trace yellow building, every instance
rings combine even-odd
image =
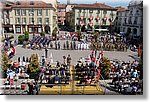
[[[42,1],[16,1],[16,2],[9,6],[9,9],[7,13],[8,13],[9,17],[9,23],[7,25],[11,25],[6,27],[6,25],[7,24],[3,24],[4,28],[4,31],[7,32],[9,27],[10,28],[11,28],[13,33],[19,33],[21,34],[25,32],[26,31],[30,32],[28,33],[33,33],[37,34],[43,32],[50,34],[52,34],[53,29],[56,27],[57,27],[56,20],[57,19],[56,10],[52,5],[53,4],[48,4]],[[7,7],[7,5],[4,6]],[[5,11],[5,8],[4,9]]]

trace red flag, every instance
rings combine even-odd
[[[12,47],[13,55],[14,55],[16,51],[14,47]]]

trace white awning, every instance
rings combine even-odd
[[[95,29],[95,31],[103,32],[108,31],[110,30],[104,29]]]

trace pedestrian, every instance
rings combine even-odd
[[[28,83],[28,89],[29,87],[28,93],[29,95],[33,95],[34,86],[32,82],[28,82],[27,85]]]
[[[15,75],[13,71],[11,69],[10,72],[8,74],[7,78],[9,81],[10,85],[13,85],[14,83],[14,79]]]
[[[67,65],[70,66],[71,62],[71,60],[70,53],[67,58]]]

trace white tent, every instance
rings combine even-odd
[[[104,29],[95,29],[95,31],[102,32],[108,32],[110,30]]]

